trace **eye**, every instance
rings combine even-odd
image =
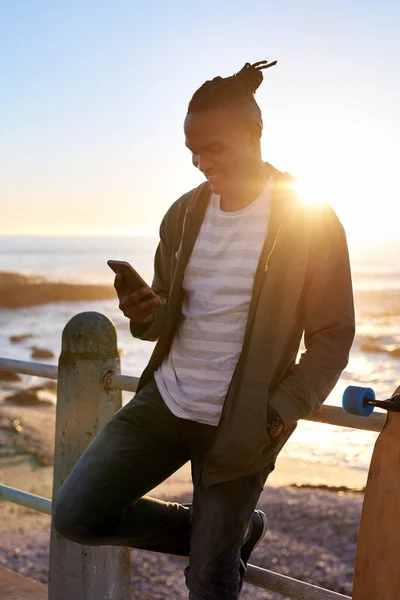
[[[221,144],[216,142],[209,146],[208,151],[212,154],[217,154],[221,153],[223,149]]]

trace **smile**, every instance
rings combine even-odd
[[[219,173],[214,173],[216,174],[208,175],[207,177],[208,181],[212,182],[213,181],[217,178],[219,177]]]

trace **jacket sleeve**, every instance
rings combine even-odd
[[[140,324],[130,321],[130,330],[133,337],[148,341],[156,341],[160,335],[164,325],[170,290],[170,278],[171,246],[168,239],[168,229],[167,224],[168,222],[169,210],[161,222],[159,233],[161,237],[155,254],[154,265],[154,276],[151,287],[156,294],[167,301],[167,303],[156,311],[153,320],[150,324]]]
[[[354,303],[348,250],[345,232],[339,220],[330,206],[324,206],[321,211],[320,218],[316,218],[313,227],[312,239],[305,287],[302,298],[305,350],[298,363],[291,367],[283,379],[270,393],[269,402],[280,415],[286,428],[299,419],[309,416],[320,407],[335,386],[347,364],[355,333]]]

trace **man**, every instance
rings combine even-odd
[[[235,600],[239,595],[248,558],[266,531],[266,516],[255,508],[261,492],[279,452],[295,428],[298,419],[308,417],[321,406],[344,370],[354,335],[354,308],[347,246],[344,230],[330,206],[313,207],[300,203],[292,190],[291,178],[262,161],[260,143],[263,119],[253,96],[263,78],[261,70],[273,65],[266,62],[248,64],[235,76],[207,81],[192,97],[185,120],[185,138],[195,166],[205,175],[207,181],[172,204],[161,224],[152,288],[159,298],[148,299],[148,288],[132,294],[118,275],[115,281],[121,310],[130,321],[132,336],[157,342],[149,362],[140,379],[135,397],[113,417],[80,459],[62,487],[55,502],[53,519],[56,529],[71,540],[90,545],[114,544],[189,556],[189,566],[184,570],[190,599]],[[194,489],[192,506],[159,501],[145,495],[190,459]],[[306,349],[297,365],[296,360],[303,331]]]

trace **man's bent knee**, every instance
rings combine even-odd
[[[55,531],[70,541],[86,545],[98,545],[99,529],[93,521],[87,522],[83,515],[83,511],[79,510],[73,498],[70,500],[57,496],[53,504],[52,515],[52,521]]]

